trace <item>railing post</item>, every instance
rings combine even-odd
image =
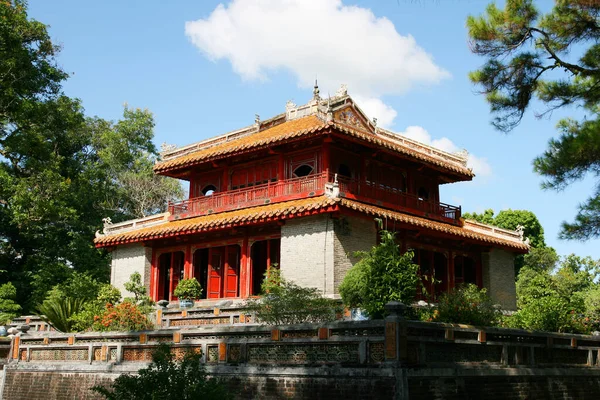
[[[385,319],[385,361],[398,364],[407,359],[407,338],[405,314],[406,306],[402,302],[392,301],[385,305],[386,310],[389,314]]]

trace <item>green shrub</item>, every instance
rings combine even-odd
[[[51,295],[42,304],[38,306],[38,314],[40,318],[51,325],[57,330],[61,332],[71,332],[75,331],[74,323],[71,317],[83,310],[84,300],[79,298],[63,297],[58,297]]]
[[[155,304],[147,294],[147,289],[141,281],[141,276],[137,271],[130,276],[130,280],[124,284],[124,288],[135,296],[132,298],[125,298],[124,301],[132,303],[138,306],[141,312],[145,314],[149,314],[153,309],[154,304]]]
[[[21,310],[21,306],[16,303],[16,299],[17,293],[15,286],[10,282],[9,282],[0,286],[0,325],[5,325],[13,319],[19,316]]]
[[[255,312],[259,321],[268,324],[295,324],[308,322],[319,323],[335,320],[336,314],[341,311],[341,307],[333,300],[322,297],[318,289],[301,287],[280,277],[279,270],[272,268],[265,274],[265,278],[261,287],[262,298],[248,300],[246,304],[247,311]]]
[[[201,286],[199,282],[194,278],[190,278],[188,279],[184,279],[179,282],[174,292],[175,296],[182,300],[196,300],[201,298],[203,291]]]
[[[487,294],[486,289],[479,289],[475,284],[468,284],[455,289],[440,296],[437,308],[430,317],[432,321],[437,322],[458,323],[479,326],[495,326],[499,320],[501,315],[500,311],[495,308],[492,300]]]
[[[391,301],[398,301],[410,305],[414,300],[417,288],[421,282],[418,276],[419,266],[413,263],[413,253],[409,251],[402,254],[399,247],[396,243],[394,233],[384,230],[380,232],[381,239],[380,243],[367,252],[359,252],[355,254],[361,259],[347,274],[339,288],[340,294],[345,304],[352,307],[359,307],[366,310],[374,319],[385,315],[385,304]]]
[[[105,310],[107,304],[113,305],[118,303],[121,297],[120,290],[109,284],[103,284],[99,287],[97,298],[94,300],[85,302],[81,311],[73,315],[70,319],[73,323],[72,328],[76,331],[82,331],[89,330],[93,325],[96,316],[100,316]]]
[[[137,374],[124,374],[120,376],[107,387],[96,386],[91,389],[108,400],[150,400],[163,399],[194,400],[198,399],[207,400],[228,400],[234,398],[227,390],[226,385],[214,378],[208,377],[204,366],[201,362],[201,356],[190,351],[185,355],[181,361],[176,361],[168,345],[162,344],[154,351],[152,363],[146,368],[140,369]]]

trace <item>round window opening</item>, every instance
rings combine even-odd
[[[217,188],[213,185],[207,185],[202,191],[203,195],[206,196],[210,196],[214,194],[216,192]]]
[[[310,175],[313,171],[313,167],[309,166],[310,165],[303,164],[294,169],[293,174],[297,177],[302,177]]]

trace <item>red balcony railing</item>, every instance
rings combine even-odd
[[[305,177],[273,182],[240,189],[223,192],[201,197],[193,198],[179,202],[170,204],[168,209],[171,215],[170,219],[177,219],[245,208],[265,204],[313,196],[323,195],[326,182],[333,182],[334,178],[323,173]],[[338,182],[341,196],[367,203],[378,205],[382,207],[427,217],[448,222],[455,223],[461,218],[461,207],[426,200],[399,190],[371,182],[352,180],[339,177]]]
[[[402,191],[395,188],[385,186],[374,182],[353,180],[341,177],[338,177],[338,182],[340,189],[341,197],[354,198],[363,202],[378,204],[385,208],[389,208],[414,214],[419,214],[428,217],[439,219],[450,222],[458,221],[461,217],[461,207],[432,201]]]
[[[206,196],[193,198],[176,203],[170,203],[168,209],[173,219],[195,216],[250,207],[265,204],[323,194],[327,178],[326,174],[316,174],[310,176],[268,183],[245,188],[227,191]]]

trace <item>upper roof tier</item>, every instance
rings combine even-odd
[[[408,138],[402,135],[376,126],[376,119],[370,120],[343,88],[333,97],[321,100],[317,90],[312,100],[304,105],[298,106],[288,101],[285,112],[263,122],[257,117],[253,125],[222,135],[179,148],[165,148],[161,155],[163,160],[154,166],[155,173],[182,178],[182,172],[202,163],[223,159],[237,155],[271,148],[275,146],[321,136],[329,135],[349,139],[369,147],[423,164],[451,175],[456,181],[471,180],[474,176],[472,170],[467,167],[467,151],[452,154]]]

